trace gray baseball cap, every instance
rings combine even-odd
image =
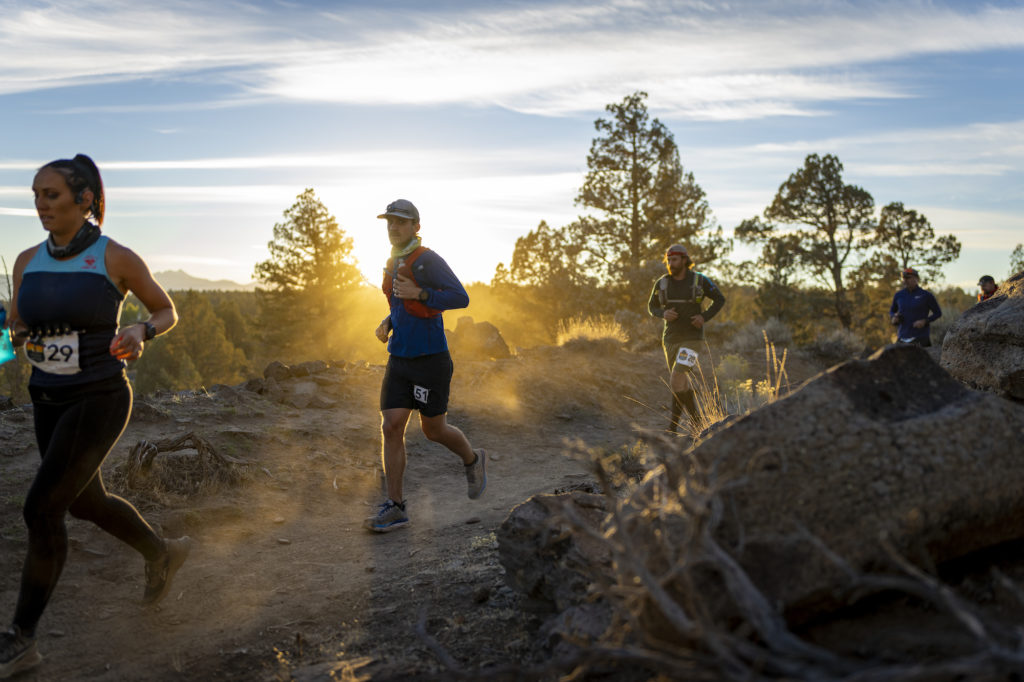
[[[410,219],[417,223],[419,222],[420,218],[418,210],[410,201],[403,199],[398,199],[388,204],[384,213],[377,216],[378,219],[383,219],[389,216],[393,216]]]

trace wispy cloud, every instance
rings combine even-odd
[[[978,123],[959,126],[896,128],[862,134],[735,146],[711,146],[689,150],[684,161],[692,167],[716,167],[720,172],[732,169],[768,169],[783,163],[792,165],[794,159],[802,160],[807,154],[837,154],[849,170],[855,168],[859,174],[883,177],[932,176],[1001,176],[1018,172],[1024,165],[1024,120],[996,123]]]
[[[227,5],[177,1],[156,3],[118,1],[63,4],[0,2],[0,93],[147,78],[190,78],[226,85],[216,101],[112,106],[183,107],[233,106],[252,97],[365,104],[479,104],[547,115],[597,111],[629,90],[648,88],[658,113],[696,119],[742,119],[782,115],[810,116],[823,114],[829,101],[912,96],[910,86],[870,72],[866,65],[920,55],[1022,47],[1024,43],[1024,8],[981,5],[976,9],[926,0],[899,2],[710,3],[668,0],[516,4],[515,9],[486,6],[383,11],[376,5],[348,4],[342,14],[303,4]]]

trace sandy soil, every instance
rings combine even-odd
[[[244,483],[194,495],[156,495],[147,490],[122,490],[167,537],[189,534],[197,544],[165,601],[156,608],[140,607],[144,566],[140,556],[87,523],[69,520],[71,547],[67,567],[38,632],[43,664],[19,680],[218,680],[445,679],[444,667],[415,632],[418,619],[460,665],[472,670],[539,658],[535,633],[539,620],[505,584],[492,533],[512,507],[534,494],[572,485],[585,477],[584,466],[565,455],[567,437],[610,450],[636,442],[634,427],[662,428],[666,402],[660,349],[642,353],[586,346],[575,349],[537,348],[506,362],[457,362],[449,419],[491,454],[488,490],[478,502],[467,499],[460,460],[409,427],[406,485],[412,524],[386,536],[367,533],[360,524],[379,500],[379,418],[376,406],[383,367],[351,365],[332,369],[336,381],[328,388],[340,407],[302,410],[274,403],[241,389],[145,398],[153,409],[140,408],[103,469],[110,488],[132,445],[193,432],[209,440],[221,452],[247,462]],[[15,409],[3,414],[0,437],[0,607],[4,619],[13,612],[26,541],[20,508],[38,460],[29,414]]]

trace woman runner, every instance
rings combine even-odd
[[[0,633],[0,680],[37,665],[41,659],[35,641],[37,625],[60,576],[67,556],[66,513],[90,521],[138,551],[146,559],[143,603],[154,604],[166,595],[172,578],[187,557],[191,541],[186,537],[175,540],[161,539],[128,501],[106,492],[99,468],[127,425],[133,396],[125,372],[125,362],[139,358],[145,342],[171,329],[178,322],[173,303],[138,255],[100,233],[104,215],[104,189],[98,168],[87,155],[53,161],[39,169],[32,185],[37,213],[48,236],[46,241],[21,253],[16,260],[9,323],[17,346],[23,345],[33,367],[29,385],[41,463],[23,505],[28,534],[28,550],[11,630]],[[148,321],[117,330],[122,304],[128,291],[134,293],[150,313]]]

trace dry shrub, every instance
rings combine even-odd
[[[704,437],[718,426],[747,411],[765,405],[787,394],[791,389],[786,368],[788,348],[779,353],[767,330],[761,330],[761,347],[764,354],[764,378],[738,378],[738,374],[746,368],[745,360],[735,355],[727,355],[720,361],[718,369],[713,368],[705,375],[703,365],[698,364],[697,369],[690,381],[695,388],[699,418],[696,422],[688,421],[691,436],[695,439]],[[719,372],[724,369],[725,373],[720,383]]]
[[[828,365],[835,365],[855,357],[864,351],[866,347],[864,341],[856,332],[841,327],[837,327],[815,337],[813,341],[805,346],[804,350]]]
[[[114,469],[112,483],[117,490],[134,493],[153,504],[165,505],[169,496],[191,497],[196,495],[214,493],[226,487],[236,487],[250,475],[251,464],[219,452],[212,444],[193,431],[177,437],[153,441],[139,441],[132,446],[126,460]],[[176,453],[158,459],[161,453]]]
[[[582,340],[588,341],[609,340],[621,345],[628,341],[628,335],[621,325],[611,316],[603,316],[593,317],[577,316],[559,322],[556,335],[556,345],[563,346],[573,341]]]
[[[949,646],[948,633],[920,635],[934,654],[928,661],[909,653],[902,661],[890,651],[884,657],[842,655],[805,639],[791,630],[780,612],[715,536],[726,507],[721,495],[725,483],[690,450],[680,455],[676,441],[650,434],[649,449],[661,461],[661,468],[627,499],[615,493],[630,477],[616,466],[620,459],[577,447],[574,455],[589,462],[604,494],[608,515],[599,528],[583,517],[570,496],[565,496],[560,513],[551,518],[554,528],[567,521],[576,532],[605,547],[612,565],[591,583],[590,599],[612,606],[609,626],[594,641],[580,642],[576,654],[530,674],[550,678],[555,669],[573,670],[566,679],[618,679],[617,674],[628,673],[628,679],[766,681],[872,682],[1017,679],[1011,675],[1024,668],[1024,647],[1014,623],[997,623],[952,590],[884,545],[903,573],[899,575],[861,575],[818,539],[798,529],[794,533],[842,567],[850,581],[846,588],[851,597],[883,591],[908,596],[952,617],[972,650],[967,653]],[[1023,603],[1024,593],[1017,585],[1006,586]],[[711,575],[720,589],[706,590]],[[720,609],[723,596],[732,607]]]
[[[771,344],[782,347],[790,346],[793,341],[793,333],[791,328],[785,323],[775,318],[770,318],[762,322],[751,322],[741,327],[724,342],[722,348],[726,353],[749,353],[759,351],[762,347],[766,337]]]

